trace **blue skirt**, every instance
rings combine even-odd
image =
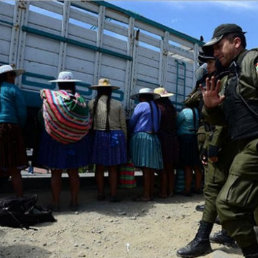
[[[38,161],[39,164],[50,169],[67,169],[78,168],[86,166],[91,163],[92,135],[88,134],[83,138],[79,141],[71,144],[63,144],[56,141],[44,130],[42,134],[41,140],[39,148]]]
[[[112,130],[108,132],[107,131],[95,130],[94,133],[92,161],[94,164],[108,166],[113,166],[121,164],[127,163],[127,159],[126,142],[124,132],[121,130]]]
[[[161,147],[160,142],[157,135],[153,134],[149,134],[144,132],[140,132],[133,135],[130,141],[130,152],[132,160],[136,168],[137,167],[144,167],[156,169],[158,170],[163,169],[163,163]]]

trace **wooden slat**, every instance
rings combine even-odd
[[[176,61],[176,59],[170,56],[168,58],[168,66],[176,67],[177,66]],[[193,65],[189,63],[185,63],[186,67],[186,69],[192,71],[193,66],[191,66]]]
[[[135,27],[139,28],[140,30],[142,29],[147,31],[151,33],[159,36],[163,36],[164,34],[164,30],[162,30],[149,24],[144,23],[140,21],[136,20],[135,23]]]
[[[90,44],[95,46],[96,44],[97,39],[97,35],[96,31],[91,30],[80,27],[73,24],[69,24],[69,29],[68,38],[85,43]]]
[[[190,47],[188,48],[192,49],[194,48],[194,44],[181,38],[176,36],[172,34],[169,34],[169,40],[173,41],[183,46]]]
[[[58,2],[50,1],[32,1],[29,3],[33,6],[35,6],[41,8],[50,12],[52,12],[62,15],[63,13],[63,4],[59,2],[58,4]]]
[[[126,54],[127,52],[127,42],[124,41],[110,36],[105,34],[103,36],[103,48],[108,48],[106,49],[112,50],[118,52],[122,54]]]
[[[9,56],[7,55],[9,55],[10,47],[10,41],[2,40],[0,38],[1,53],[1,54]]]
[[[57,66],[58,64],[58,54],[56,53],[51,52],[39,49],[32,48],[27,46],[25,49],[25,52],[24,59],[28,60],[28,61],[41,63],[53,66]]]
[[[159,40],[148,35],[140,32],[139,35],[139,41],[146,43],[152,46],[154,46],[159,49],[160,49],[160,41],[162,40]]]
[[[9,54],[7,55],[2,54],[4,53],[0,53],[0,64],[9,63]]]
[[[109,78],[112,80],[117,79],[115,78],[119,78],[119,79],[124,81],[125,79],[125,72],[122,70],[117,69],[109,66],[102,65],[100,71],[100,77],[104,77]]]
[[[34,12],[30,12],[29,15],[28,22],[28,26],[30,26],[33,28],[39,29],[48,32],[53,33],[57,35],[61,35],[61,31],[62,23],[60,20],[43,15]]]
[[[172,53],[172,57],[175,53],[176,54],[180,56],[188,58],[193,60],[194,58],[194,54],[191,52],[185,50],[181,48],[175,46],[169,45],[169,49],[168,49],[170,53],[171,55]]]
[[[50,52],[58,54],[59,53],[59,49],[60,43],[54,40],[52,40],[48,38],[40,37],[36,35],[30,34],[28,32],[26,39],[26,46],[32,48],[45,50]]]
[[[106,13],[105,11],[106,15],[105,16],[116,20],[124,23],[127,24],[129,23],[129,18],[128,16],[124,14],[108,8],[106,8]]]
[[[143,65],[158,69],[159,65],[159,62],[156,60],[143,57],[142,57],[138,59],[138,63],[142,64]]]
[[[81,60],[87,60],[89,62],[93,63],[95,60],[95,53],[93,51],[86,49],[78,48],[77,46],[69,45],[68,43],[67,50],[67,56],[73,57],[78,59],[78,63]]]
[[[116,24],[115,24],[111,21],[105,20],[104,27],[105,30],[107,30],[111,31],[120,35],[122,35],[126,37],[128,36],[128,26],[126,27],[127,26],[123,26]]]
[[[124,60],[116,58],[116,57],[105,55],[103,55],[102,60],[102,64],[108,66],[116,68],[121,70],[126,71],[126,62]]]
[[[79,7],[87,9],[89,11],[93,12],[98,13],[99,9],[99,6],[93,2],[89,1],[81,2],[82,1],[78,1],[74,0],[76,1],[72,1],[72,3]]]
[[[81,22],[95,26],[97,26],[98,22],[96,17],[87,13],[83,12],[83,10],[79,11],[81,10],[75,9],[73,7],[71,8],[70,9],[70,18],[72,18]]]
[[[37,62],[31,62],[31,60],[26,60],[25,58],[24,63],[24,69],[29,72],[34,73],[42,73],[46,75],[56,77],[58,72],[57,70],[57,66],[53,66],[47,65],[43,63]]]
[[[93,63],[86,60],[81,60],[83,59],[78,60],[77,58],[72,58],[74,57],[67,56],[66,59],[66,67],[67,67],[71,70],[81,72],[79,73],[93,74],[94,69],[94,65]]]
[[[146,66],[147,65],[143,65],[139,63],[138,66],[138,73],[136,74],[140,75],[143,75],[148,76],[152,78],[157,78],[158,80],[159,72],[158,74],[158,69]]]
[[[11,27],[1,26],[1,25],[0,23],[1,29],[1,39],[5,41],[9,42],[9,45],[11,41],[12,29]]]
[[[156,51],[154,51],[150,49],[139,46],[138,49],[138,55],[139,57],[143,56],[144,57],[148,57],[150,59],[159,60],[160,53]]]
[[[12,20],[14,9],[14,5],[9,5],[11,4],[5,3],[0,1],[0,17],[2,17],[8,19],[8,21],[12,22]]]

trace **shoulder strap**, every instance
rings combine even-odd
[[[195,108],[191,108],[191,109],[193,113],[193,126],[195,133],[197,131],[197,127],[196,122],[197,119],[196,118]]]
[[[151,102],[152,101],[148,102],[150,106],[152,119],[152,133],[156,133],[154,123],[154,115],[153,108]],[[153,101],[155,107],[157,112],[157,116],[158,122],[160,118],[159,117],[159,110],[155,102]]]
[[[238,59],[237,61],[237,65],[238,67],[236,71],[237,79],[237,84],[239,80],[239,75],[241,71],[241,65],[244,58],[248,52],[253,51],[258,51],[258,48],[253,48],[253,49],[245,51]],[[254,110],[252,108],[246,101],[239,92],[238,95],[241,100],[248,110],[258,119],[258,113]]]

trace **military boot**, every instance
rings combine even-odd
[[[177,255],[181,257],[197,257],[212,252],[211,245],[210,246],[209,236],[211,232],[213,225],[213,223],[202,221],[200,221],[200,225],[197,233],[194,239],[184,247],[180,249],[177,251]]]
[[[231,237],[227,234],[226,230],[222,229],[222,230],[216,233],[212,236],[210,236],[210,242],[224,245],[235,248],[239,247],[238,246],[233,238]]]
[[[258,258],[258,244],[256,244],[258,243],[254,244],[248,247],[244,248],[242,248],[242,251],[245,258]]]

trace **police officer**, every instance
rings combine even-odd
[[[230,167],[229,174],[225,184],[219,194],[216,201],[217,209],[222,225],[227,231],[237,242],[245,257],[258,257],[258,245],[255,232],[253,228],[254,224],[253,213],[258,205],[258,102],[258,53],[257,49],[246,51],[246,43],[245,34],[239,26],[235,24],[222,24],[214,30],[213,37],[211,41],[205,44],[206,49],[212,47],[214,51],[214,55],[229,72],[223,82],[219,81],[215,82],[214,78],[206,81],[206,89],[202,89],[205,106],[205,111],[210,122],[217,124],[227,124],[232,142],[232,152],[236,151],[233,161]],[[224,95],[220,94],[220,90],[221,86],[226,88]]]
[[[205,203],[202,218],[198,231],[194,239],[187,245],[177,251],[177,254],[182,257],[194,257],[206,254],[212,251],[209,238],[212,228],[217,216],[216,201],[217,196],[225,182],[227,177],[230,164],[233,158],[229,139],[226,127],[220,126],[212,126],[205,122],[204,123],[206,138],[202,152],[202,156],[208,158],[208,162],[205,168],[205,176],[204,193]],[[207,67],[210,68],[208,74],[209,78],[216,73],[218,78],[222,73],[223,75],[219,62],[217,65],[217,70],[215,65],[216,59],[211,55],[202,56],[203,54],[198,58],[207,62]],[[213,237],[212,238],[213,242],[218,242],[223,244],[234,245],[234,240],[227,235],[226,231],[223,231]]]

